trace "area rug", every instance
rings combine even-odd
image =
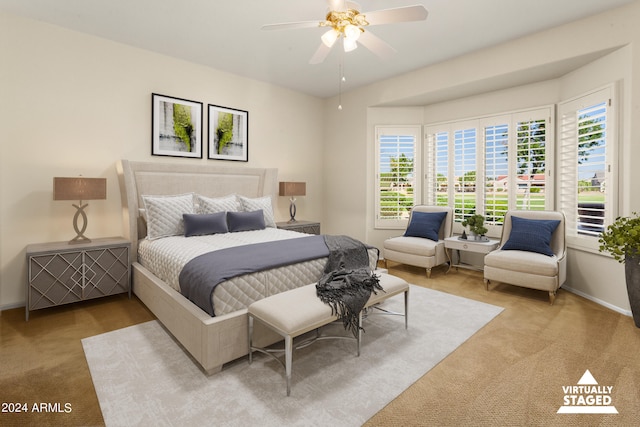
[[[208,377],[201,371],[173,338],[156,320],[84,339],[82,342],[106,426],[313,426],[360,426],[501,312],[503,308],[412,285],[410,290],[409,329],[405,330],[403,317],[384,315],[370,315],[365,321],[360,357],[356,357],[355,342],[346,340],[322,340],[294,352],[291,396],[287,398],[283,366],[268,356],[256,352],[252,365],[244,359],[233,362],[219,373]],[[384,302],[385,309],[401,312],[404,308],[403,298],[399,295]],[[339,331],[340,325],[329,325]]]

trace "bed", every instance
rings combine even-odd
[[[186,240],[181,236],[155,238],[156,231],[148,228],[146,207],[150,196],[156,197],[194,194],[206,199],[215,197],[216,201],[234,194],[250,200],[269,200],[273,206],[277,195],[277,170],[268,168],[230,167],[207,165],[138,162],[122,160],[116,165],[121,189],[124,228],[126,237],[131,240],[132,285],[134,293],[154,314],[163,325],[180,343],[208,375],[219,372],[224,364],[246,355],[248,351],[246,307],[252,302],[267,296],[317,281],[323,272],[326,258],[319,258],[235,277],[218,284],[211,300],[216,312],[213,317],[181,294],[175,282],[176,272],[164,272],[152,264],[153,256],[148,256],[148,246],[164,246],[168,251],[181,240]],[[272,227],[267,227],[264,232],[242,231],[238,233],[229,233],[234,240],[240,239],[241,243],[230,243],[231,246],[274,240],[308,238],[305,234],[275,228],[272,220]],[[254,332],[255,345],[266,346],[280,340],[279,336],[266,328],[258,327]],[[196,243],[195,256],[205,251],[200,246],[207,242],[208,236],[188,238]],[[377,249],[373,248],[369,252],[371,269],[375,268],[377,260]],[[190,252],[181,248],[173,253]]]

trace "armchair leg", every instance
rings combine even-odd
[[[555,300],[556,295],[556,291],[549,291],[549,295],[550,305],[553,305]]]
[[[431,270],[433,269],[429,268],[426,268],[426,274],[427,278],[430,278],[431,276]]]
[[[490,280],[485,278],[486,279],[483,279],[485,286],[485,288],[488,292],[488,288],[489,286]]]

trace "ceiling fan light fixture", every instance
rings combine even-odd
[[[339,34],[336,30],[332,28],[321,36],[321,39],[325,46],[331,48],[335,43],[338,38]]]
[[[362,31],[361,30],[358,26],[351,24],[344,26],[344,34],[346,38],[355,41],[353,42],[357,41],[360,36]]]
[[[348,38],[344,38],[343,45],[345,53],[346,52],[350,52],[356,49],[358,46],[355,40],[350,39]]]

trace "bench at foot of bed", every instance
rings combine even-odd
[[[356,357],[360,354],[361,331],[357,337],[343,336],[319,336],[319,328],[337,320],[330,307],[317,297],[315,284],[311,284],[265,298],[255,302],[248,307],[249,321],[248,335],[249,339],[249,363],[251,364],[253,351],[259,351],[273,356],[274,352],[284,352],[285,356],[284,364],[286,375],[286,384],[287,396],[290,396],[290,387],[292,367],[293,339],[310,331],[316,330],[316,336],[311,341],[328,338],[351,339],[356,340]],[[380,284],[384,290],[372,295],[365,306],[366,310],[397,294],[404,293],[404,310],[405,330],[408,326],[408,305],[409,285],[403,279],[384,273],[379,274]],[[284,350],[276,350],[254,347],[252,341],[254,320],[257,320],[276,332],[284,338]],[[298,344],[295,349],[308,345],[309,340]],[[359,323],[362,327],[362,311],[359,316]]]

